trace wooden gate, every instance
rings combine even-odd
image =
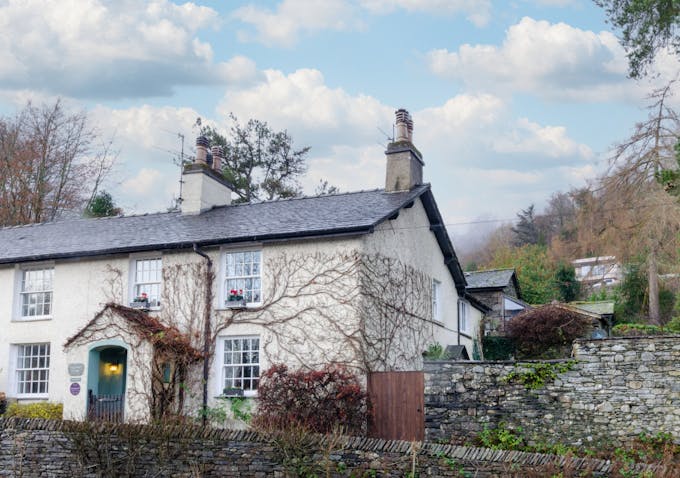
[[[394,440],[424,441],[424,375],[422,371],[413,371],[411,372],[373,372],[368,374],[367,386],[372,408],[372,415],[369,425],[369,436],[379,438]]]

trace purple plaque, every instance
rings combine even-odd
[[[79,394],[81,389],[80,384],[78,383],[72,383],[70,386],[70,393],[75,396]]]

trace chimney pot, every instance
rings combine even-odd
[[[196,142],[196,162],[198,163],[207,165],[207,161],[209,141],[207,137],[202,135],[197,137]]]
[[[222,165],[223,159],[223,150],[221,146],[217,145],[211,147],[211,152],[213,160],[213,169],[218,172],[221,172]]]
[[[405,141],[412,142],[413,121],[412,121],[410,113],[405,109],[402,108],[396,111],[396,135],[395,142],[401,142]]]

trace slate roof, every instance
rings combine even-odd
[[[351,234],[369,234],[380,223],[397,215],[402,208],[411,206],[416,199],[421,199],[435,236],[460,294],[465,292],[465,279],[429,185],[423,184],[408,191],[387,193],[383,190],[376,190],[216,207],[197,215],[185,215],[175,212],[93,219],[80,219],[5,228],[0,228],[0,264],[82,257],[111,254],[186,248],[254,241],[261,242],[300,238],[324,237]]]
[[[465,272],[465,277],[467,281],[468,289],[501,288],[507,287],[511,283],[512,277],[514,273],[514,269],[498,269],[496,270]]]
[[[613,301],[598,301],[594,302],[571,302],[566,305],[586,311],[590,313],[601,315],[613,315],[615,302]]]
[[[386,193],[380,190],[217,207],[198,215],[182,215],[176,212],[94,219],[79,219],[0,229],[0,263],[8,263],[148,250],[191,247],[195,243],[201,246],[225,243],[348,233],[365,233],[429,190],[428,184],[403,193]]]

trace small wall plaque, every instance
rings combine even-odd
[[[70,376],[82,376],[84,371],[84,364],[80,363],[70,363],[72,364],[68,364],[68,372]]]
[[[72,383],[70,386],[70,393],[75,396],[77,396],[80,392],[81,388],[79,383]]]

